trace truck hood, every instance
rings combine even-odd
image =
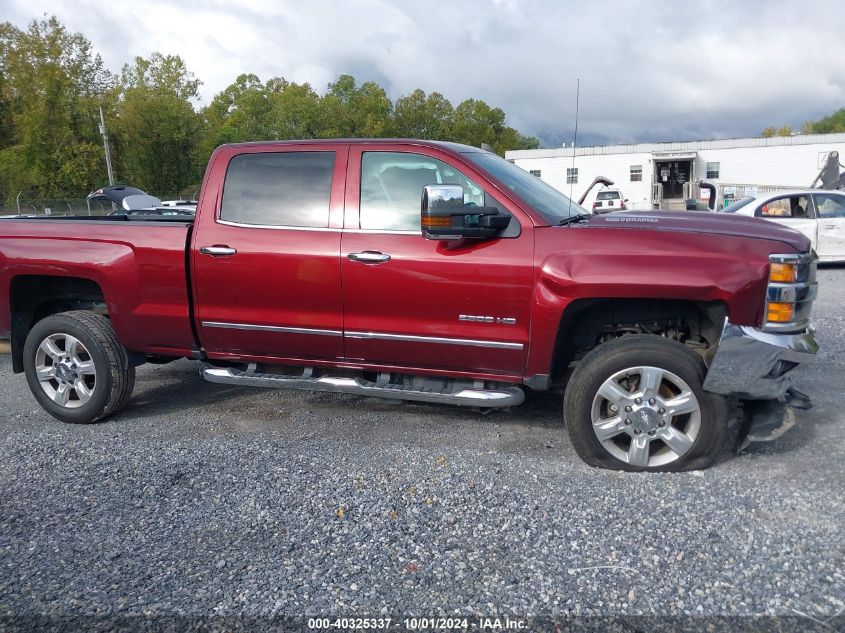
[[[724,235],[748,238],[779,241],[787,244],[800,252],[808,252],[811,247],[810,239],[800,232],[763,219],[732,214],[722,213],[683,211],[658,211],[630,211],[609,213],[592,217],[587,224],[588,227],[625,229]]]

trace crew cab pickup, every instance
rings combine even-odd
[[[743,439],[770,439],[794,422],[792,405],[808,403],[792,386],[793,369],[816,353],[809,315],[816,292],[816,261],[807,238],[796,231],[754,218],[686,212],[617,212],[595,217],[555,189],[490,152],[458,144],[405,140],[335,140],[222,145],[210,157],[195,216],[112,215],[105,217],[12,218],[0,220],[0,335],[11,339],[14,372],[24,372],[34,397],[48,413],[65,422],[89,423],[115,413],[130,401],[137,365],[185,357],[199,360],[203,377],[214,383],[343,392],[402,400],[488,408],[520,405],[527,391],[563,387],[563,420],[579,455],[592,465],[629,470],[684,470],[711,465],[738,418]]]

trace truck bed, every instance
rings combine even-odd
[[[56,276],[93,280],[102,292],[114,330],[126,347],[133,351],[172,355],[189,355],[195,344],[191,326],[186,250],[192,230],[192,218],[163,216],[146,217],[116,216],[44,216],[35,218],[15,217],[0,219],[0,297],[11,298],[10,310],[0,310],[0,336],[8,337],[15,312],[15,284],[24,284],[40,276]]]

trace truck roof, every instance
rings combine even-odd
[[[334,138],[330,139],[277,140],[253,141],[249,142],[224,144],[219,147],[245,147],[271,145],[291,145],[314,144],[324,145],[339,144],[387,144],[406,145],[410,144],[422,146],[439,148],[461,153],[492,153],[482,148],[454,142],[400,138]]]

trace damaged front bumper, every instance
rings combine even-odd
[[[752,327],[733,325],[727,319],[718,345],[708,365],[708,373],[703,385],[705,390],[737,399],[743,402],[744,419],[738,440],[738,449],[743,449],[750,441],[770,441],[780,436],[795,423],[794,409],[807,409],[811,407],[810,399],[792,386],[792,372],[799,365],[812,360],[819,349],[811,328],[794,334],[764,332]]]

